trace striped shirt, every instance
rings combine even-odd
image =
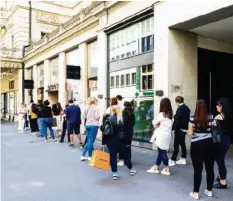
[[[211,115],[209,118],[209,123],[207,128],[203,129],[201,129],[195,128],[194,117],[195,116],[191,116],[190,118],[189,125],[191,125],[193,128],[193,133],[192,137],[191,142],[195,142],[201,140],[207,139],[208,138],[212,138],[211,130],[212,120],[213,122],[213,118]]]

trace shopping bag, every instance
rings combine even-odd
[[[94,150],[92,157],[89,163],[90,166],[103,170],[108,171],[110,170],[110,154],[105,151],[101,150]]]

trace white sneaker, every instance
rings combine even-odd
[[[170,159],[169,160],[169,166],[175,166],[176,164],[176,162]]]
[[[186,165],[186,159],[184,158],[180,158],[176,163],[176,164],[181,165]]]
[[[88,159],[88,158],[83,156],[81,156],[80,160],[83,161],[89,160]]]
[[[119,177],[118,173],[113,173],[113,178],[112,176],[113,180],[118,180],[119,178]]]
[[[194,192],[190,192],[190,196],[196,200],[200,199],[199,198],[199,195],[197,194],[192,193]]]
[[[33,132],[32,135],[37,135],[37,133],[35,132]]]
[[[88,157],[87,160],[90,161],[91,159],[91,157]]]
[[[208,191],[206,188],[204,192],[208,197],[213,197],[213,195],[212,191]]]
[[[154,174],[159,174],[160,173],[159,169],[155,166],[151,167],[148,171],[147,169],[147,173]]]
[[[46,142],[48,142],[47,138],[45,141]]]
[[[161,172],[161,174],[168,176],[171,174],[170,171],[165,171],[165,170],[164,168]]]
[[[53,139],[53,142],[56,142],[57,140],[58,139]]]
[[[117,165],[121,167],[123,167],[125,165],[124,162],[125,161],[119,161]]]
[[[130,175],[133,176],[136,174],[136,170],[132,168],[130,171]]]

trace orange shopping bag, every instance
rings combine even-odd
[[[102,150],[94,150],[92,157],[89,163],[90,166],[100,169],[107,171],[111,170],[110,169],[110,154]]]

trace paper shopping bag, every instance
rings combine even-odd
[[[89,163],[90,166],[100,169],[107,171],[111,170],[110,169],[110,157],[109,153],[106,152],[101,150],[95,150],[93,153],[92,157]]]

